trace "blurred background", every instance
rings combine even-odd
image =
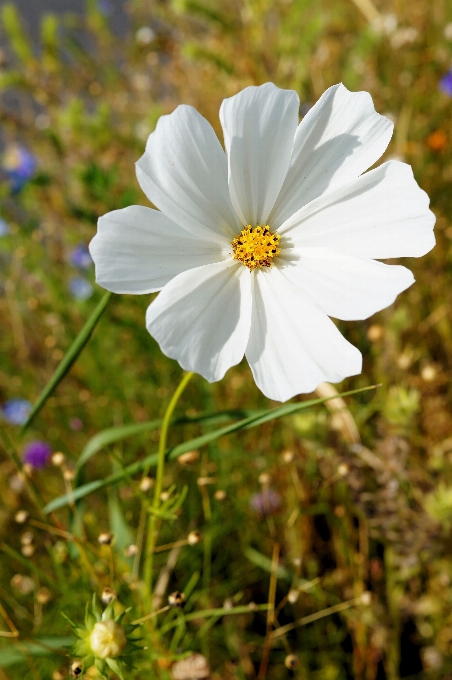
[[[182,103],[193,105],[209,120],[221,139],[218,112],[222,99],[247,86],[270,81],[299,92],[301,118],[329,86],[341,81],[350,89],[370,91],[377,111],[395,121],[395,135],[383,160],[394,158],[410,163],[437,216],[437,247],[422,260],[404,259],[417,281],[393,306],[365,322],[339,323],[340,329],[364,354],[363,374],[336,387],[339,391],[380,383],[379,389],[221,439],[198,452],[191,461],[168,464],[164,487],[187,485],[188,494],[178,519],[163,525],[158,543],[169,544],[196,529],[203,535],[198,544],[184,547],[169,570],[169,589],[187,592],[187,611],[267,602],[273,562],[277,561],[276,603],[279,626],[310,618],[269,643],[265,614],[251,611],[232,617],[201,619],[153,637],[127,678],[175,678],[171,655],[197,651],[206,658],[212,680],[294,677],[305,680],[452,679],[452,422],[450,377],[452,364],[452,4],[445,0],[109,0],[19,0],[0,3],[0,403],[2,407],[0,465],[0,680],[64,678],[70,666],[64,647],[71,635],[60,612],[80,621],[90,595],[114,584],[121,602],[139,616],[142,605],[140,573],[134,561],[142,507],[138,476],[128,477],[53,515],[61,533],[47,528],[7,450],[10,439],[45,504],[81,484],[102,478],[157,449],[154,434],[134,437],[100,449],[75,480],[73,467],[90,438],[103,429],[160,418],[182,372],[176,363],[164,357],[144,327],[144,314],[151,297],[115,296],[86,349],[22,440],[18,428],[104,292],[96,286],[88,246],[100,214],[132,204],[147,205],[135,179],[133,167],[159,117]],[[180,416],[223,410],[273,407],[258,391],[244,362],[213,387],[196,376],[180,401]],[[206,432],[206,425],[186,424],[171,431],[171,444]],[[96,536],[109,529],[116,536],[109,555],[99,548]],[[67,537],[84,535],[90,550],[82,554]],[[156,555],[156,574],[168,567],[168,551]],[[64,452],[65,465],[50,462],[54,452]]]

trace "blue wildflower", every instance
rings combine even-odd
[[[69,256],[69,260],[71,264],[81,269],[87,269],[91,267],[93,263],[93,261],[89,252],[88,247],[84,244],[79,244],[72,250]]]
[[[442,92],[451,97],[452,97],[452,67],[447,74],[440,80],[439,86],[442,91]]]
[[[34,176],[37,165],[37,159],[26,148],[18,144],[14,144],[7,148],[3,158],[2,167],[9,181],[11,189],[15,193],[21,190],[26,183]]]
[[[88,299],[93,293],[93,287],[91,283],[86,279],[82,277],[73,277],[69,283],[69,288],[70,292],[75,299],[83,301]]]
[[[32,405],[28,400],[18,398],[16,399],[12,399],[6,402],[1,409],[3,417],[9,423],[17,425],[23,425],[26,421],[32,409]]]
[[[31,442],[25,447],[22,458],[24,463],[30,465],[34,468],[38,469],[44,467],[48,462],[52,454],[52,450],[49,445],[45,442],[37,440]]]
[[[8,234],[9,234],[9,226],[7,222],[2,218],[0,216],[0,237],[2,237]]]

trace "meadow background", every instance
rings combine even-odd
[[[340,323],[341,332],[364,353],[363,374],[335,387],[341,392],[380,383],[378,389],[310,408],[212,441],[184,459],[166,463],[164,492],[185,493],[180,510],[161,522],[153,574],[162,608],[172,590],[185,592],[186,607],[170,609],[143,624],[145,651],[138,653],[126,679],[168,678],[343,680],[452,679],[452,431],[450,374],[452,361],[451,289],[452,263],[452,78],[444,80],[452,65],[452,5],[446,0],[128,0],[120,14],[108,0],[88,0],[82,14],[46,15],[30,25],[31,37],[13,3],[0,7],[0,401],[2,405],[0,456],[0,680],[62,680],[70,671],[71,630],[60,612],[81,623],[86,602],[109,586],[118,592],[117,607],[131,607],[130,620],[144,616],[149,595],[143,582],[142,542],[152,482],[140,482],[143,471],[126,467],[157,451],[160,420],[182,373],[177,363],[164,357],[144,327],[144,314],[151,297],[113,296],[84,351],[21,437],[16,398],[34,403],[103,295],[85,249],[95,232],[98,215],[145,200],[135,179],[133,167],[159,117],[183,102],[197,107],[222,138],[217,114],[222,100],[246,86],[271,81],[299,92],[303,116],[328,86],[341,81],[351,90],[369,90],[377,110],[395,121],[395,134],[385,156],[409,162],[437,217],[437,247],[423,259],[405,259],[417,282],[389,308],[365,322]],[[214,386],[195,376],[180,399],[168,442],[173,447],[258,411],[278,406],[261,396],[244,361]],[[174,671],[173,661],[199,651],[211,666],[196,677]],[[63,455],[38,466],[26,447],[37,440]],[[96,480],[103,482],[75,502],[73,490]],[[111,545],[98,544],[99,535],[109,530],[114,535]],[[188,545],[185,538],[195,530],[201,533]],[[276,603],[272,622],[265,607]],[[294,404],[317,396],[296,397]],[[41,509],[54,501],[52,513]],[[276,638],[271,631],[287,626]]]

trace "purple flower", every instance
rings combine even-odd
[[[79,244],[72,250],[69,256],[69,260],[72,265],[81,269],[87,269],[91,267],[93,263],[93,261],[89,252],[88,247],[84,244]]]
[[[32,467],[37,469],[45,466],[51,457],[52,451],[49,445],[42,441],[31,441],[25,448],[23,454],[23,462],[32,466]]]
[[[9,226],[7,222],[2,218],[0,216],[0,237],[4,236],[8,234],[9,234]]]
[[[92,295],[93,291],[93,287],[91,283],[86,279],[82,277],[75,277],[70,280],[69,284],[69,288],[70,292],[75,299],[82,301],[86,300]]]
[[[23,425],[26,421],[32,409],[32,405],[28,400],[18,398],[16,399],[12,399],[8,401],[3,405],[2,409],[3,418],[9,423],[17,425]]]
[[[70,428],[74,431],[78,431],[82,430],[84,426],[83,422],[80,418],[76,417],[70,420]]]
[[[251,508],[262,518],[270,516],[276,513],[279,509],[281,505],[281,498],[278,493],[271,489],[263,489],[262,491],[252,496],[250,503]]]
[[[448,73],[440,80],[439,85],[439,86],[442,91],[442,92],[451,97],[452,97],[452,69],[450,69]]]
[[[3,158],[2,166],[9,180],[11,191],[16,192],[20,191],[23,187],[34,175],[37,165],[36,159],[25,147],[15,144],[7,148]]]

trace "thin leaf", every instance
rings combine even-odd
[[[27,420],[21,428],[21,435],[27,430],[48,399],[53,393],[60,383],[64,378],[85,347],[89,340],[100,319],[108,305],[113,293],[107,292],[103,297],[82,329],[66,353],[49,381],[42,391]]]
[[[77,462],[77,468],[81,467],[94,455],[102,449],[109,445],[130,437],[145,433],[151,431],[160,427],[162,423],[162,418],[141,423],[136,423],[108,428],[94,435],[88,442],[82,452]],[[229,411],[202,414],[191,417],[183,417],[175,419],[171,422],[171,426],[210,421],[212,422],[226,420],[236,417],[248,417],[256,413],[263,413],[263,411],[256,412],[243,410],[231,410]]]
[[[302,402],[293,403],[271,409],[263,413],[259,413],[214,431],[184,442],[166,451],[166,457],[171,460],[176,458],[183,453],[196,449],[222,437],[244,429],[249,429],[273,420],[293,414],[297,412],[325,402],[335,397],[320,398]],[[49,513],[72,502],[78,500],[95,491],[119,482],[126,477],[136,474],[144,469],[157,465],[158,455],[153,454],[128,466],[122,471],[104,479],[91,482],[75,489],[71,495],[65,495],[52,500],[44,509],[44,513]],[[370,386],[341,393],[342,398],[374,389],[378,386]]]
[[[27,656],[51,656],[55,658],[56,651],[63,650],[74,643],[74,637],[42,637],[32,641],[22,641],[17,645],[14,643],[8,643],[8,647],[0,649],[0,667],[4,668],[22,662],[26,661]]]

